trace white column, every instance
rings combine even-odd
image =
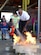
[[[40,27],[40,0],[38,0],[38,39],[39,39]]]

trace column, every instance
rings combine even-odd
[[[22,0],[22,9],[26,11],[27,11],[27,5],[31,4],[30,3],[30,0]]]
[[[25,0],[25,4],[24,7],[25,9],[23,10],[27,11],[27,0]]]
[[[40,27],[40,0],[38,0],[38,39],[39,39]]]
[[[25,6],[25,0],[22,0],[22,9],[24,10],[25,9],[24,4]]]

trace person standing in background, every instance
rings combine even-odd
[[[8,26],[4,15],[3,14],[1,25],[2,23],[2,29],[1,27],[2,35],[2,39],[6,40],[6,34]]]

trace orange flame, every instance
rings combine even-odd
[[[14,45],[18,43],[19,45],[23,45],[32,44],[36,44],[36,38],[31,36],[33,35],[29,32],[25,32],[26,38],[24,41],[22,41],[20,36],[16,36],[14,33]]]
[[[20,41],[20,37],[15,35],[14,33],[14,45]]]
[[[33,35],[29,32],[24,33],[28,36],[27,37],[26,42],[33,44],[36,44],[36,38],[31,36]]]

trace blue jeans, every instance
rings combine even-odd
[[[7,29],[8,28],[1,28],[2,33],[5,35],[6,35]]]

